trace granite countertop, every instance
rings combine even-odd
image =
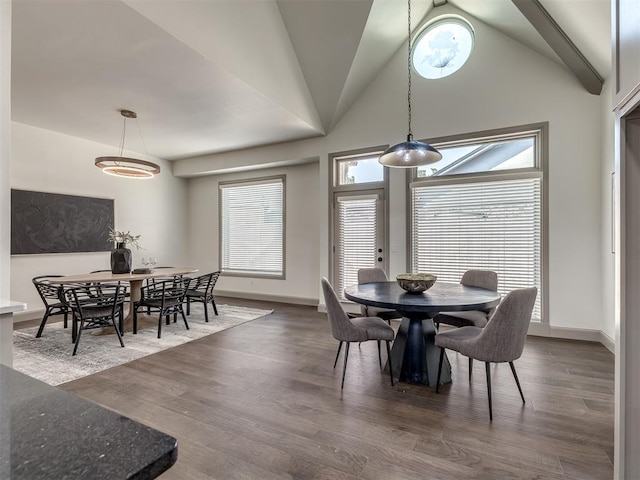
[[[0,478],[13,480],[62,479],[154,479],[177,461],[177,440],[172,437],[69,393],[41,382],[0,364]]]

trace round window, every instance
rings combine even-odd
[[[447,17],[436,21],[428,26],[417,38],[412,49],[412,64],[415,71],[424,78],[431,79],[436,79],[448,76],[460,69],[470,56],[474,43],[474,33],[472,27],[466,20],[456,17]]]

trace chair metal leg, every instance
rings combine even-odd
[[[387,339],[386,344],[386,346],[388,362],[390,375],[391,382],[391,386],[395,385],[394,384],[393,379],[392,365],[391,358],[390,352],[391,354],[390,347],[390,343]]]
[[[487,382],[488,402],[489,408],[490,420],[492,420],[492,406],[491,385],[490,363],[491,362],[485,362],[486,376]]]
[[[343,373],[342,377],[341,390],[343,389],[344,385],[345,376],[347,363],[350,343],[348,341],[346,344],[346,348],[344,358],[344,362]]]
[[[161,338],[162,320],[162,311],[160,311],[158,321],[158,333],[157,338]]]
[[[343,343],[344,342],[340,341],[339,345],[335,359],[333,368],[335,369],[335,368],[337,364],[338,359]]]
[[[439,389],[441,377],[441,373],[444,357],[444,348],[441,348],[440,351],[439,365],[438,370],[436,386],[436,393],[439,393]]]
[[[212,296],[211,302],[214,310],[215,315],[218,316],[218,312],[216,304]]]
[[[517,385],[518,389],[520,393],[523,404],[526,403],[525,400],[518,377],[516,371],[515,367],[513,363],[514,362],[509,362],[510,367]]]
[[[186,329],[189,330],[189,326],[184,312],[182,308],[181,307],[180,312],[181,313]],[[176,315],[177,317],[177,312]]]
[[[112,317],[112,322],[119,341],[121,345],[121,347],[124,347],[124,345],[121,333],[120,334],[120,330],[116,323],[115,318],[116,317]]]
[[[68,328],[68,312],[65,311],[64,315],[63,328]]]
[[[37,333],[36,336],[36,338],[40,338],[42,334],[43,330],[48,319],[50,310],[47,307],[47,309],[42,320]]]
[[[206,301],[204,301],[203,304],[204,311],[205,317],[205,322],[207,322],[209,321],[208,316],[208,305]]]
[[[473,363],[473,358],[469,357],[468,359],[469,367],[469,380],[470,382],[472,377]]]
[[[189,298],[188,297],[186,302],[187,304],[187,310],[186,314],[189,315],[190,315],[190,307],[191,299]]]
[[[380,368],[382,368],[381,353],[381,341],[379,340],[377,340],[378,353],[379,359],[379,364]]]
[[[80,342],[80,339],[81,335],[84,325],[84,321],[82,318],[80,321],[80,327],[78,331],[76,336],[75,345],[73,351],[72,356],[75,356],[77,352],[78,346]]]
[[[124,327],[124,306],[122,303],[119,308],[119,326],[120,334],[123,335],[125,334]]]
[[[72,343],[76,343],[78,329],[77,324],[77,320],[75,315],[72,311]]]

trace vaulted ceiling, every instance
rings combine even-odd
[[[115,146],[120,142],[122,120],[118,112],[122,108],[137,111],[142,137],[129,127],[126,147],[144,153],[143,138],[149,154],[170,160],[326,135],[407,40],[407,8],[403,0],[13,0],[12,43],[12,117],[15,121]],[[538,0],[601,77],[606,78],[610,71],[610,0]],[[562,65],[563,61],[516,5],[517,0],[449,0],[449,4],[496,28],[522,44]],[[434,7],[431,0],[412,0],[413,25],[417,28]]]

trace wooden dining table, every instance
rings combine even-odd
[[[141,289],[145,280],[153,278],[161,278],[179,276],[198,272],[198,268],[188,267],[177,267],[175,268],[163,268],[153,269],[148,273],[134,273],[114,274],[109,271],[64,276],[60,277],[52,277],[49,279],[50,283],[66,285],[71,284],[81,284],[99,282],[128,282],[130,287],[130,294],[129,309],[124,321],[124,330],[127,331],[133,322],[133,315],[134,303],[141,299]],[[140,312],[139,317],[139,321],[151,318]]]
[[[439,350],[434,341],[436,330],[432,319],[439,312],[450,311],[485,310],[497,306],[501,297],[497,292],[455,283],[438,282],[426,292],[414,294],[405,292],[396,282],[389,281],[355,285],[347,287],[344,292],[346,298],[360,304],[395,310],[401,314],[403,318],[392,347],[390,359],[394,373],[400,381],[430,385],[435,385],[438,370]],[[449,362],[445,360],[442,370],[441,383],[449,383],[451,379]]]

